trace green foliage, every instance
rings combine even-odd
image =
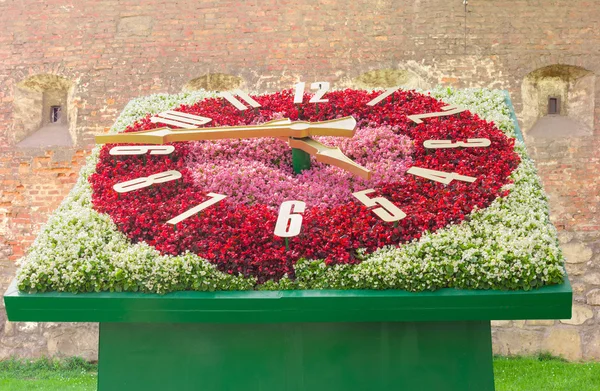
[[[45,376],[52,372],[60,372],[64,375],[77,375],[87,373],[93,373],[97,372],[97,365],[86,361],[79,357],[71,357],[63,359],[42,357],[38,359],[32,360],[13,358],[6,360],[0,362],[0,374],[10,373],[13,378],[27,378]]]

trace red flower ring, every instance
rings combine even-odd
[[[475,208],[486,208],[497,196],[505,196],[500,188],[509,182],[509,176],[520,162],[514,150],[514,142],[493,125],[466,111],[458,114],[426,119],[420,124],[413,123],[406,115],[440,112],[445,104],[430,97],[410,91],[396,91],[393,96],[372,107],[365,104],[379,94],[358,90],[328,92],[327,103],[297,105],[293,103],[293,90],[253,98],[262,106],[254,110],[239,111],[223,99],[207,99],[190,106],[181,106],[178,111],[213,118],[206,126],[223,126],[260,123],[272,118],[287,117],[293,120],[321,121],[352,115],[361,127],[391,126],[398,134],[409,136],[414,142],[412,158],[413,166],[477,177],[473,183],[456,180],[447,185],[407,173],[402,181],[377,183],[369,197],[385,197],[408,215],[396,223],[384,222],[356,199],[328,207],[306,205],[300,234],[289,239],[288,248],[283,238],[273,235],[278,210],[265,204],[244,204],[227,198],[178,224],[176,229],[166,221],[207,200],[210,190],[199,188],[187,163],[193,143],[176,143],[174,152],[169,155],[110,156],[109,151],[113,144],[102,149],[96,171],[90,178],[93,190],[92,202],[97,211],[109,214],[119,229],[134,242],[144,241],[162,253],[174,255],[190,251],[213,263],[223,272],[257,277],[259,282],[294,275],[293,265],[299,258],[324,259],[327,264],[358,263],[357,250],[363,248],[370,252],[387,245],[398,245],[419,237],[425,231],[433,231],[463,220]],[[119,194],[113,188],[114,184],[140,177],[145,177],[168,170],[178,170],[182,175],[181,179]],[[465,141],[470,138],[488,138],[491,142],[490,147],[470,148],[425,149],[422,143],[427,140]],[[151,122],[148,117],[128,127],[125,132],[147,130],[162,126]]]

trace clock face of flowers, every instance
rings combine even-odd
[[[94,208],[109,215],[120,230],[133,242],[144,241],[164,254],[196,253],[226,273],[256,277],[259,282],[294,276],[294,263],[300,259],[324,259],[327,265],[360,263],[363,255],[385,246],[400,246],[419,237],[426,231],[434,231],[466,219],[472,210],[486,208],[494,199],[506,195],[500,189],[509,182],[509,176],[520,162],[512,141],[492,124],[466,111],[429,117],[419,115],[447,111],[444,103],[416,92],[399,90],[374,105],[367,105],[382,93],[357,90],[327,92],[327,102],[310,103],[308,97],[301,103],[294,103],[294,91],[252,97],[261,107],[240,110],[225,99],[210,98],[190,106],[182,106],[175,111],[212,119],[202,127],[257,125],[286,118],[295,121],[317,122],[352,116],[357,122],[354,137],[312,137],[326,146],[337,147],[350,159],[371,171],[371,179],[364,179],[334,166],[312,160],[310,169],[295,175],[292,165],[292,151],[284,139],[276,138],[255,138],[172,143],[174,150],[163,148],[163,154],[110,155],[113,143],[103,147],[95,173],[90,178]],[[285,201],[302,201],[306,205],[303,212],[297,210],[292,214],[301,224],[297,236],[285,238],[275,235],[275,227]],[[153,122],[149,116],[129,126],[125,133],[164,127],[165,123]],[[206,207],[174,224],[167,222],[200,205]],[[137,183],[133,190],[115,191],[128,183]],[[381,217],[397,211],[393,222]]]

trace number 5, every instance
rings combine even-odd
[[[401,220],[406,217],[405,213],[390,201],[382,197],[370,198],[366,195],[375,192],[374,188],[365,190],[353,193],[353,196],[357,198],[362,203],[367,207],[380,206],[379,208],[372,209],[372,211],[384,221],[389,222],[393,222]]]

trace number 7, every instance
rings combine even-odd
[[[406,214],[390,201],[383,197],[370,198],[366,195],[376,191],[373,189],[368,189],[351,194],[367,207],[380,206],[379,208],[372,209],[372,211],[384,221],[389,222],[393,222],[401,220],[405,218]]]

